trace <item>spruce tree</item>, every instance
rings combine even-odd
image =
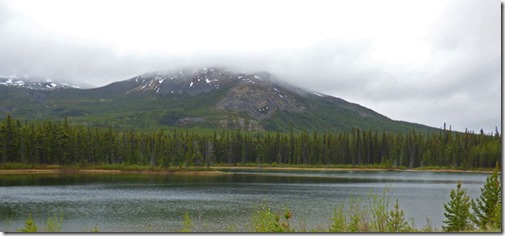
[[[487,178],[484,186],[481,190],[481,196],[474,201],[472,199],[472,207],[474,214],[472,221],[478,226],[482,229],[484,229],[490,226],[493,227],[501,227],[501,184],[498,165],[494,170],[492,175]],[[498,207],[500,210],[498,211]]]
[[[397,198],[395,203],[394,208],[390,213],[388,217],[387,224],[387,228],[388,232],[406,232],[410,229],[405,217],[404,211],[399,208],[399,202]]]
[[[455,232],[467,230],[471,228],[470,221],[470,199],[467,195],[465,190],[461,188],[461,182],[458,182],[456,190],[451,190],[450,197],[450,201],[444,205],[445,211],[444,215],[447,219],[442,222],[446,225],[442,227],[444,231],[449,232]]]

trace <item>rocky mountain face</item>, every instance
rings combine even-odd
[[[304,104],[297,101],[293,93],[280,85],[272,81],[272,75],[266,72],[249,74],[237,73],[217,68],[202,68],[191,70],[183,70],[174,72],[156,73],[150,73],[138,76],[124,82],[118,82],[129,84],[126,94],[148,94],[166,96],[181,96],[185,95],[194,96],[203,95],[214,92],[218,90],[227,90],[226,95],[215,104],[214,109],[242,112],[246,113],[252,118],[256,120],[263,120],[271,117],[275,111],[280,110],[302,112],[305,110]]]
[[[22,117],[36,114],[35,118],[60,117],[69,116],[73,121],[101,126],[111,125],[128,128],[151,129],[163,127],[210,128],[239,129],[251,131],[286,131],[290,130],[339,131],[347,131],[353,128],[396,131],[429,130],[434,128],[421,125],[392,120],[369,109],[342,99],[294,87],[267,72],[243,73],[213,67],[211,68],[188,68],[179,70],[148,73],[126,80],[113,83],[103,87],[91,89],[76,89],[44,90],[37,93],[26,93],[25,87],[10,85],[11,90],[5,90],[3,97],[9,98],[0,101],[0,111]],[[11,80],[8,84],[16,84],[16,80]]]

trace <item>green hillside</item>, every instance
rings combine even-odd
[[[103,87],[91,89],[61,89],[45,91],[14,87],[0,87],[0,114],[9,114],[19,119],[33,120],[60,119],[67,117],[71,123],[103,127],[111,126],[122,129],[131,128],[141,130],[151,130],[172,127],[207,129],[238,129],[246,131],[288,131],[292,129],[296,131],[304,130],[311,131],[349,131],[356,127],[363,130],[373,129],[397,132],[406,132],[414,129],[421,132],[437,130],[428,126],[392,120],[367,108],[330,96],[303,90],[280,82],[278,78],[267,73],[242,74],[215,68],[145,74],[131,79],[114,83]]]

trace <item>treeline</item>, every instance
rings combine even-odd
[[[74,164],[82,165],[93,164],[133,164],[165,167],[182,166],[207,166],[215,164],[259,163],[276,164],[380,165],[386,167],[402,167],[413,168],[427,166],[437,166],[455,168],[492,168],[501,161],[501,138],[498,132],[494,135],[454,132],[446,130],[429,134],[418,133],[414,130],[408,133],[391,133],[382,131],[354,129],[347,133],[310,133],[306,132],[296,133],[250,133],[238,131],[216,131],[212,134],[206,134],[177,130],[150,132],[123,131],[111,128],[94,128],[81,125],[69,125],[67,120],[56,122],[47,121],[36,123],[16,120],[8,116],[0,121],[0,155],[2,163],[57,164],[61,165]]]

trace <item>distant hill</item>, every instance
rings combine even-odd
[[[6,76],[0,76],[0,86],[15,87],[20,88],[24,88],[36,90],[53,90],[71,88],[79,88],[79,86],[74,85],[70,85],[66,83],[60,83],[45,79],[37,79],[26,77],[19,77],[14,75]]]
[[[0,114],[10,114],[17,118],[33,120],[60,119],[66,116],[73,122],[99,126],[111,126],[123,128],[148,129],[157,129],[161,127],[176,127],[222,129],[238,129],[250,131],[281,131],[298,130],[321,131],[348,131],[354,128],[383,130],[397,132],[409,131],[413,129],[420,131],[431,131],[436,129],[428,126],[400,121],[396,121],[358,104],[348,102],[342,99],[292,86],[268,72],[261,72],[249,74],[230,71],[222,68],[198,68],[148,73],[126,80],[113,83],[100,88],[86,89],[78,89],[71,86],[58,86],[58,89],[44,89],[44,83],[39,89],[12,85],[16,80],[5,81],[0,78]]]

